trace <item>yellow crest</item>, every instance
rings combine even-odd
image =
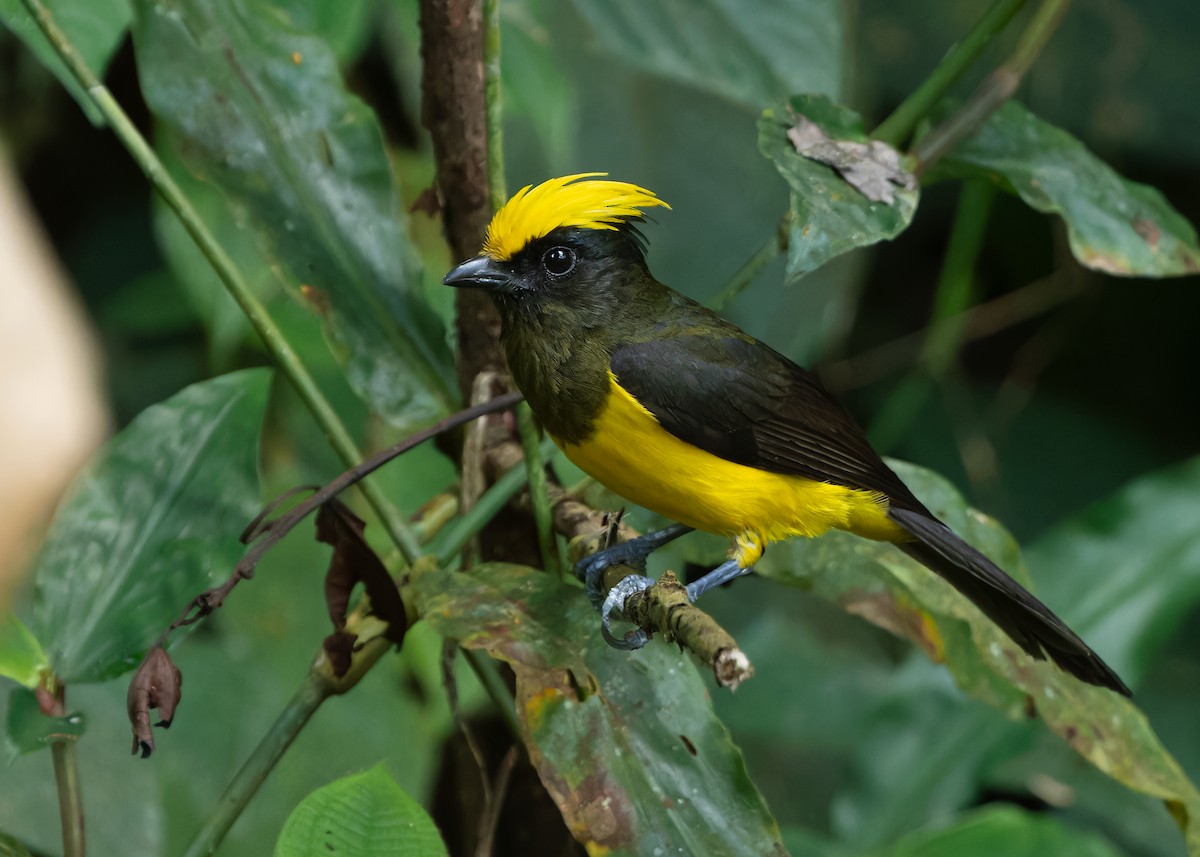
[[[550,179],[536,186],[526,186],[511,197],[494,216],[488,227],[482,254],[498,261],[508,261],[531,241],[544,236],[561,227],[577,227],[595,229],[616,230],[622,222],[642,216],[642,209],[659,206],[671,208],[651,191],[630,183],[594,179],[607,173],[585,173]]]

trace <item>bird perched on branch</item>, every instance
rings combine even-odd
[[[731,559],[688,587],[693,599],[711,587],[750,571],[770,541],[843,529],[866,538],[891,542],[952,584],[1033,658],[1048,658],[1082,681],[1130,694],[1120,678],[1051,611],[935,517],[873,450],[861,428],[809,372],[712,312],[656,280],[647,269],[639,226],[645,210],[667,205],[645,188],[588,174],[560,177],[519,191],[493,216],[481,254],[457,266],[444,280],[447,285],[484,288],[491,294],[502,318],[504,344],[512,375],[547,433],[575,464],[618,494],[681,524],[599,553],[579,564],[594,596],[602,569],[617,562],[640,562],[656,547],[693,528],[731,537]],[[628,586],[609,595],[605,620],[615,598],[629,595]],[[652,585],[648,578],[634,577],[636,587]]]

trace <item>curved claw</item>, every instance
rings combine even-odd
[[[604,550],[578,561],[575,566],[575,573],[578,579],[584,581],[586,594],[595,609],[600,610],[604,600],[604,593],[601,587],[604,571],[611,565],[615,564],[621,560],[605,555]]]
[[[649,588],[656,583],[652,578],[635,575],[631,575],[622,579],[610,590],[601,607],[601,630],[605,640],[612,647],[623,650],[633,650],[643,647],[650,637],[640,628],[635,628],[619,638],[614,635],[611,629],[611,616],[615,610],[619,618],[623,618],[624,605],[629,596]]]
[[[604,601],[604,595],[601,583],[605,569],[620,563],[641,570],[645,569],[647,556],[660,547],[691,531],[690,527],[680,524],[674,524],[660,530],[640,536],[622,544],[606,548],[580,560],[575,564],[574,571],[577,577],[585,583],[586,591],[593,606],[599,610]]]

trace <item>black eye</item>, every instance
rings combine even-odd
[[[552,275],[561,277],[571,272],[576,265],[577,257],[575,252],[568,247],[556,246],[546,251],[542,258],[543,267]]]

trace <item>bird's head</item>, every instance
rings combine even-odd
[[[487,288],[502,309],[546,302],[587,305],[621,288],[623,284],[646,276],[641,237],[636,228],[648,207],[670,207],[652,192],[632,184],[601,179],[604,173],[586,173],[551,179],[540,184],[522,188],[493,216],[480,254],[456,267],[443,279],[446,286]]]

